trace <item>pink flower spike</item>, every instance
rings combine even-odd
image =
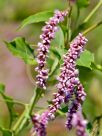
[[[48,121],[54,118],[55,116],[56,111],[61,108],[61,104],[64,103],[68,103],[70,100],[71,104],[68,108],[68,114],[66,126],[69,130],[70,129],[74,126],[75,126],[77,130],[77,135],[80,136],[87,136],[85,135],[79,135],[79,133],[84,134],[85,134],[84,131],[82,133],[80,128],[80,130],[77,129],[79,128],[78,125],[80,124],[76,123],[75,123],[75,121],[77,122],[76,117],[74,121],[71,120],[73,120],[73,116],[77,116],[77,112],[85,98],[86,94],[85,95],[84,89],[80,81],[78,75],[79,77],[79,72],[77,68],[76,67],[76,61],[80,56],[83,50],[84,50],[85,44],[87,41],[87,39],[81,34],[79,34],[72,42],[70,45],[70,49],[68,51],[64,56],[64,62],[61,68],[61,73],[57,79],[58,80],[58,84],[56,85],[58,90],[58,92],[53,94],[54,95],[54,99],[53,99],[51,104],[45,112],[41,115],[39,120],[34,122],[33,120],[33,122],[35,125],[35,130],[38,136],[46,136],[46,132],[45,128],[47,127]],[[40,81],[40,82],[43,86],[44,87],[43,81],[44,77],[42,76],[42,72],[40,70],[41,74],[40,72],[41,75],[39,79]],[[84,123],[86,123],[82,120],[81,119],[83,118],[80,118],[80,122],[82,123],[82,127],[85,129],[86,126],[83,127]],[[37,126],[36,123],[36,122],[38,122]],[[42,134],[40,133],[41,131],[42,133]],[[43,132],[42,130],[43,127]],[[76,124],[76,126],[74,125]],[[46,74],[46,71],[45,72]],[[38,135],[39,134],[41,135]],[[45,135],[42,135],[43,134]]]
[[[55,33],[58,29],[58,23],[62,22],[64,19],[64,17],[69,13],[66,11],[62,11],[56,10],[54,16],[50,18],[48,22],[46,22],[46,24],[42,29],[43,32],[40,36],[41,41],[42,42],[38,43],[38,54],[37,58],[38,66],[36,69],[36,70],[38,73],[37,77],[36,75],[37,82],[36,82],[38,86],[44,89],[46,89],[46,83],[48,76],[47,76],[48,74],[48,70],[45,75],[42,76],[41,72],[42,74],[42,70],[43,71],[45,70],[45,66],[47,57],[47,54],[49,51],[50,44],[52,39],[54,39],[55,35]]]

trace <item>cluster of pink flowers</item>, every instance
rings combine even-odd
[[[79,136],[87,136],[87,132],[86,134],[85,130],[87,122],[87,121],[83,119],[82,112],[81,108],[79,108],[79,110],[75,113],[73,114],[72,125],[76,128],[76,132],[78,133],[75,133]]]
[[[64,63],[62,68],[61,69],[61,74],[58,78],[59,82],[57,86],[57,87],[59,90],[59,91],[64,93],[65,99],[65,103],[70,102],[68,101],[72,101],[71,105],[69,105],[68,109],[68,113],[67,117],[68,116],[66,124],[66,126],[69,130],[70,129],[75,126],[72,124],[73,116],[73,115],[77,113],[78,110],[79,112],[79,108],[84,100],[85,100],[86,92],[85,94],[84,89],[78,77],[79,75],[78,69],[76,69],[76,60],[81,56],[79,55],[83,52],[85,44],[86,44],[87,40],[82,34],[79,34],[75,39],[70,45],[70,48],[68,52],[64,57]],[[86,128],[84,124],[82,127],[83,127],[83,132],[85,132],[83,135],[83,136],[86,135],[85,129]],[[79,132],[78,131],[77,129],[77,135],[80,136]]]
[[[33,131],[36,131],[37,136],[46,136],[46,127],[44,122],[41,122],[40,117],[41,116],[37,114],[32,117],[32,121],[34,124],[34,130],[32,130],[32,132],[33,134]]]
[[[66,11],[62,11],[56,10],[54,16],[55,17],[50,18],[48,22],[46,22],[46,27],[45,25],[42,29],[43,33],[40,36],[41,41],[42,42],[38,43],[38,55],[37,57],[38,67],[35,69],[38,73],[37,77],[36,75],[37,80],[36,84],[37,82],[38,86],[44,89],[46,89],[46,81],[48,77],[48,69],[45,68],[46,60],[48,56],[47,55],[49,51],[50,44],[52,39],[54,39],[55,33],[58,29],[58,23],[62,22],[64,19],[64,17],[69,13]]]
[[[47,111],[45,111],[38,119],[37,116],[39,115],[33,116],[32,120],[34,124],[34,127],[38,136],[45,136],[46,134],[46,128],[49,120],[53,119],[55,114],[57,110],[61,108],[61,104],[64,103],[68,103],[69,101],[73,101],[72,102],[68,109],[68,117],[66,125],[67,128],[70,129],[73,127],[76,127],[77,131],[77,136],[81,136],[82,133],[84,135],[82,136],[86,136],[87,135],[85,131],[86,125],[84,120],[80,120],[82,119],[82,114],[81,110],[79,110],[83,101],[84,101],[86,95],[83,87],[79,80],[78,75],[79,77],[79,72],[77,68],[76,70],[76,60],[81,56],[79,55],[83,52],[87,39],[81,34],[79,34],[72,42],[70,45],[70,49],[69,49],[67,54],[65,55],[64,56],[64,64],[62,65],[61,72],[60,76],[57,78],[58,82],[57,86],[58,92],[56,93],[54,93],[54,98],[52,101],[52,105],[49,106]],[[80,115],[79,113],[80,111]]]
[[[78,112],[80,108],[82,103],[83,103],[84,100],[86,95],[84,91],[84,89],[81,83],[77,84],[77,87],[74,89],[73,94],[71,98],[72,98],[72,102],[68,108],[67,120],[66,125],[66,126],[69,130],[72,129],[73,125],[72,123],[73,115],[77,113],[77,110]]]

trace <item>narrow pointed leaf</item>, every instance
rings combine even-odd
[[[19,28],[21,29],[22,28],[28,25],[33,23],[44,22],[48,20],[52,15],[53,17],[53,12],[51,11],[42,11],[44,12],[40,12],[36,14],[30,16],[25,19],[24,19]]]

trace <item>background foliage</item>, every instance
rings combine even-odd
[[[36,0],[38,1],[32,0],[0,0],[0,7],[1,11],[0,18],[0,63],[0,95],[1,93],[0,100],[0,105],[1,109],[0,116],[0,129],[3,135],[4,136],[10,136],[11,132],[7,129],[12,126],[16,121],[17,117],[21,114],[24,109],[23,103],[27,103],[30,99],[33,93],[33,89],[35,84],[34,77],[35,77],[34,68],[36,64],[34,58],[36,55],[36,46],[39,39],[39,35],[41,32],[41,28],[44,24],[44,21],[48,20],[49,17],[53,15],[53,10],[57,8],[58,9],[63,9],[67,8],[66,0],[55,0],[57,1],[51,0],[50,1],[44,0]],[[87,48],[81,56],[81,58],[77,61],[77,65],[80,71],[80,78],[84,86],[87,93],[87,98],[83,106],[83,112],[90,122],[88,127],[91,128],[94,120],[102,115],[102,66],[101,68],[102,62],[102,26],[100,26],[85,36],[89,39],[87,46]],[[60,67],[60,61],[62,64],[62,55],[67,51],[63,49],[64,43],[64,36],[67,29],[63,25],[65,24],[61,25],[54,41],[52,41],[52,45],[50,50],[51,52],[50,57],[48,63],[50,70],[50,78],[48,82],[48,89],[44,97],[39,102],[37,106],[46,107],[48,103],[46,101],[51,101],[51,95],[54,89],[53,85],[55,84],[55,77],[59,72],[58,68]],[[102,6],[87,23],[83,22],[92,9],[94,8],[99,1],[97,0],[78,0],[76,5],[73,6],[72,15],[72,38],[80,31],[84,31],[88,27],[98,22],[102,21],[101,10],[102,12]],[[58,116],[57,121],[52,122],[49,126],[48,131],[48,136],[53,136],[57,134],[59,130],[65,131],[65,135],[61,131],[60,136],[66,136],[66,130],[64,128],[64,118]],[[31,124],[19,135],[22,136],[22,135],[26,136],[30,135],[30,130]],[[67,107],[63,107],[61,112],[60,110],[58,114],[63,113],[67,111]],[[102,132],[101,126],[99,129],[100,136],[101,136]],[[74,136],[74,130],[68,134]],[[31,16],[25,20],[21,23],[22,20],[29,16]],[[53,126],[53,124],[56,124],[56,130]],[[11,42],[5,42],[6,44],[3,42],[9,40]],[[20,28],[19,32],[16,28]],[[4,83],[7,87],[5,89]],[[21,37],[26,37],[26,41],[24,38]],[[42,14],[41,11],[45,11]],[[21,103],[17,102],[21,100]],[[36,15],[33,14],[37,13]]]

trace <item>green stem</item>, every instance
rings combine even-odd
[[[38,93],[36,93],[37,87],[34,89],[34,93],[30,102],[27,106],[26,104],[26,107],[24,111],[20,117],[17,122],[12,129],[15,135],[17,135],[24,127],[28,121],[30,116],[31,116],[33,109],[36,103],[39,99],[42,93],[42,91],[41,91]]]
[[[99,9],[102,4],[102,0],[100,0],[98,4],[96,6],[90,13],[86,18],[84,21],[84,23],[88,22],[91,17],[93,16],[98,9],[98,7]]]
[[[85,35],[99,26],[102,25],[102,21],[98,23],[93,25],[87,29],[83,32],[82,31],[83,35]]]
[[[39,93],[36,93],[36,97],[34,92],[34,95],[31,100],[29,106],[29,115],[31,115],[33,109],[36,103],[39,99],[42,93],[42,92],[41,90]],[[34,91],[35,92],[37,92],[35,91],[39,88],[36,87]]]
[[[5,102],[12,103],[26,107],[24,106],[27,105],[23,103],[16,100],[13,100],[13,102],[10,100],[5,100]],[[0,102],[3,102],[3,100],[0,100]]]
[[[71,17],[69,15],[68,20],[68,45],[70,43],[71,37]]]
[[[71,15],[72,7],[70,3],[70,0],[67,0],[68,4],[68,10],[69,12],[67,18],[67,31],[68,29],[66,36],[66,40],[65,47],[68,48],[69,42],[70,44],[71,34]]]
[[[75,24],[75,30],[77,28],[79,19],[80,14],[80,10],[77,6],[77,14]]]
[[[20,102],[16,100],[12,102],[16,103],[14,104],[20,105],[25,107],[26,104],[22,102]]]
[[[102,124],[102,116],[100,116],[96,118],[93,124],[93,126],[92,130],[90,134],[90,136],[101,136],[102,132],[101,130],[102,130],[101,126]]]
[[[94,63],[90,64],[92,65],[92,68],[101,72],[102,72],[102,66]]]
[[[102,117],[100,120],[100,125],[99,132],[99,136],[102,136]]]
[[[12,132],[13,130],[14,134],[17,134],[18,131],[16,130],[20,128],[19,127],[21,124],[25,115],[25,109],[24,111],[21,115],[17,122],[12,129]]]
[[[60,116],[65,117],[66,115],[66,114],[59,110],[57,110],[57,112]]]
[[[93,125],[93,128],[91,134],[90,132],[90,136],[97,136],[98,128],[98,121],[96,120]]]

